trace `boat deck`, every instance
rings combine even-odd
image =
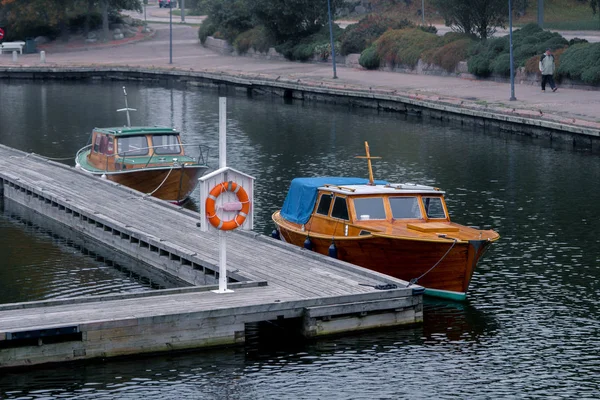
[[[0,366],[12,366],[174,349],[240,343],[244,342],[244,324],[283,318],[302,318],[304,335],[313,336],[394,325],[410,324],[422,321],[422,288],[406,288],[406,282],[326,257],[253,233],[228,233],[228,273],[230,280],[239,282],[232,294],[218,294],[199,287],[155,292],[151,295],[119,295],[28,303],[0,306]],[[37,156],[0,146],[0,189],[4,196],[64,224],[81,233],[186,281],[191,285],[205,284],[207,276],[218,279],[218,234],[200,232],[197,214],[75,169]],[[37,346],[49,336],[55,336],[52,345]],[[377,290],[377,285],[392,285],[392,290]],[[37,338],[41,342],[31,345],[30,341]]]

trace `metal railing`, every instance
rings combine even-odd
[[[109,172],[109,164],[117,162],[125,165],[128,160],[134,159],[140,157],[149,157],[146,163],[142,168],[146,168],[151,164],[165,164],[174,165],[182,162],[176,158],[179,156],[191,158],[195,164],[203,165],[207,165],[209,153],[209,147],[205,145],[195,144],[176,144],[176,146],[184,149],[184,154],[156,154],[155,149],[172,147],[175,145],[166,145],[143,147],[134,150],[124,151],[120,151],[115,154],[110,155],[99,153],[107,156],[106,161],[105,172]],[[80,156],[93,146],[90,144],[79,150],[76,155],[76,160],[79,160]],[[186,149],[197,149],[197,155],[188,154]],[[138,153],[145,150],[147,154],[141,155],[126,155],[129,153]],[[168,161],[166,157],[171,158]]]

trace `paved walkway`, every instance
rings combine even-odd
[[[330,86],[336,88],[361,89],[401,95],[468,108],[542,119],[594,129],[600,134],[600,91],[592,91],[562,88],[555,93],[542,93],[537,85],[515,84],[516,101],[509,101],[511,86],[507,83],[446,77],[418,75],[348,68],[337,66],[338,79],[332,79],[332,65],[325,63],[303,63],[257,59],[246,57],[224,56],[200,46],[197,35],[197,28],[181,24],[173,25],[173,63],[169,65],[169,24],[150,24],[156,33],[150,38],[113,47],[89,47],[84,51],[54,52],[51,46],[46,51],[46,64],[41,64],[39,54],[21,55],[17,62],[13,62],[11,53],[0,55],[0,67],[26,68],[30,66],[68,67],[79,66],[121,66],[150,68],[170,70],[175,69],[218,73],[248,78],[257,77],[261,79],[279,79],[310,85]]]

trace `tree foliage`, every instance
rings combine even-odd
[[[6,27],[10,39],[22,39],[26,36],[46,35],[55,37],[59,32],[67,33],[72,20],[83,20],[80,16],[85,16],[91,13],[99,13],[102,5],[106,2],[108,13],[115,13],[119,10],[123,9],[143,11],[142,0],[0,0],[0,23]]]
[[[483,39],[490,37],[495,33],[497,27],[504,27],[506,21],[508,17],[508,5],[506,0],[433,0],[433,4],[437,8],[444,19],[447,26],[450,26],[457,31],[476,35]]]
[[[285,41],[294,38],[301,38],[317,32],[328,23],[328,2],[324,0],[320,1],[310,0],[247,0],[249,4],[252,15],[255,20],[257,25],[263,25],[277,41]],[[343,2],[343,0],[330,0],[332,16],[336,10]]]

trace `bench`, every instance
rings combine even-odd
[[[13,42],[4,42],[0,44],[0,54],[1,54],[6,51],[11,52],[15,50],[19,51],[20,54],[24,53],[23,52],[23,48],[25,44],[25,42],[21,41],[17,41]]]

